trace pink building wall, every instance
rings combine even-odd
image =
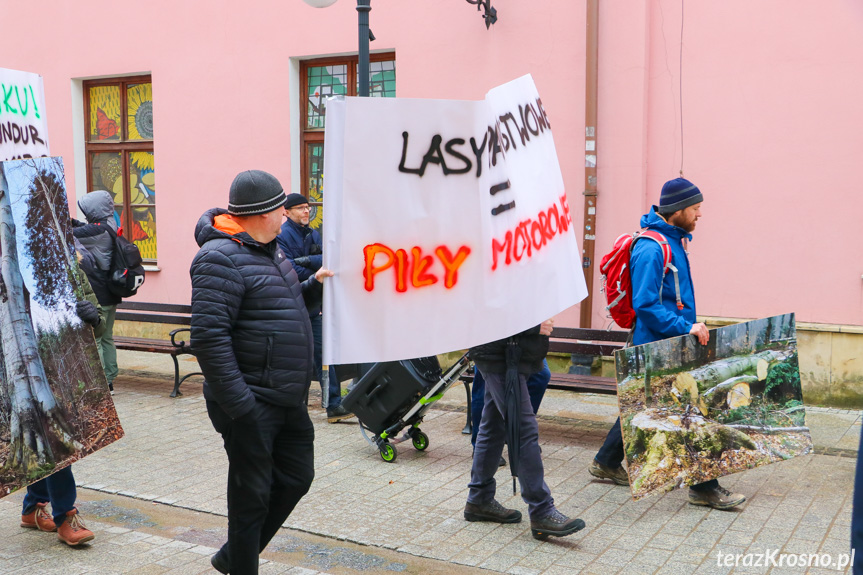
[[[685,2],[683,49],[684,174],[704,191],[703,215],[690,246],[699,315],[753,318],[794,311],[800,321],[859,325],[863,323],[863,266],[856,248],[863,240],[858,214],[863,206],[854,166],[863,151],[863,109],[858,103],[863,95],[863,5],[852,0],[821,3],[772,1],[754,2]],[[678,175],[681,153],[679,115],[681,1],[600,3],[599,189],[598,247],[608,244],[617,234],[636,225],[638,215],[654,203],[663,182]],[[607,324],[595,305],[594,326]]]
[[[858,215],[863,207],[853,163],[863,153],[863,81],[863,6],[854,0],[813,3],[800,0],[685,2],[683,65],[684,173],[705,192],[704,215],[691,248],[700,315],[755,317],[796,310],[800,321],[863,325],[863,266],[856,252],[863,239]],[[83,121],[79,91],[81,79],[150,72],[153,80],[159,272],[150,273],[138,299],[182,304],[190,300],[188,266],[197,248],[191,233],[203,210],[226,203],[227,189],[237,171],[250,168],[267,169],[298,191],[298,59],[357,52],[356,3],[344,0],[327,9],[312,9],[299,0],[207,1],[153,0],[145,5],[101,0],[51,2],[42,7],[36,37],[32,26],[5,26],[0,41],[0,66],[43,74],[53,154],[65,156],[70,194],[84,193]],[[529,72],[533,75],[553,125],[558,153],[575,218],[580,219],[584,181],[585,2],[493,0],[501,20],[488,32],[474,6],[462,1],[372,0],[371,25],[377,38],[371,49],[396,52],[397,94],[402,97],[479,99],[490,88]],[[600,7],[597,259],[620,233],[636,229],[638,218],[656,198],[660,185],[680,170],[680,0],[603,0]],[[593,327],[606,326],[597,273],[594,282]],[[578,307],[564,313],[558,324],[578,325]]]

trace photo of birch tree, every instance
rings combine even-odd
[[[712,329],[708,345],[702,346],[690,335],[623,349],[615,353],[621,423],[631,490],[635,500],[652,493],[696,484],[758,466],[773,463],[809,453],[813,448],[805,417],[798,363],[794,313]]]
[[[123,434],[105,379],[91,327],[80,320],[75,312],[77,301],[84,299],[86,277],[77,262],[71,229],[62,159],[51,157],[0,162],[0,498],[58,470],[120,438]]]

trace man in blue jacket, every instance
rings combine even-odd
[[[293,193],[288,195],[285,205],[286,220],[277,239],[278,245],[291,262],[300,281],[305,281],[322,267],[322,241],[319,233],[310,227],[310,206],[306,197],[300,194]],[[324,378],[322,367],[322,322],[321,305],[308,306],[314,341],[314,356],[316,375],[323,391],[327,391],[325,405],[329,422],[332,423],[354,416],[341,405],[341,392],[340,383],[333,369],[328,374],[328,383]]]
[[[652,241],[638,241],[633,246],[630,259],[634,311],[637,315],[631,344],[638,345],[692,333],[703,346],[708,343],[709,333],[705,324],[696,321],[694,290],[686,247],[701,215],[700,208],[704,197],[695,185],[682,177],[666,182],[662,188],[659,206],[653,206],[648,214],[641,217],[641,227],[654,230],[665,236],[672,250],[672,265],[677,268],[677,273],[667,273],[663,278],[663,258],[660,245]],[[618,418],[588,471],[595,477],[609,479],[620,485],[628,485],[628,475],[621,465],[624,455],[624,450],[620,422]],[[691,486],[689,492],[689,503],[725,510],[745,503],[746,497],[726,490],[715,480]]]

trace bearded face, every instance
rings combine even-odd
[[[695,230],[697,221],[701,216],[700,208],[701,202],[698,203],[678,211],[668,216],[667,220],[669,224],[679,227],[689,233],[691,233]]]

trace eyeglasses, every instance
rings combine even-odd
[[[308,205],[304,205],[306,206],[295,206],[288,209],[294,210],[303,211],[310,211],[311,209],[312,208]]]

